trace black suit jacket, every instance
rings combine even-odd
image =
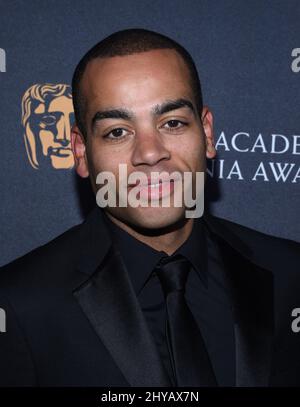
[[[139,305],[122,259],[114,249],[102,217],[102,210],[96,206],[83,224],[74,227],[47,244],[16,260],[0,270],[0,307],[6,311],[6,332],[0,334],[0,385],[35,386],[169,386],[170,383]],[[225,265],[225,272],[229,282],[235,318],[236,366],[236,386],[298,386],[300,382],[300,335],[291,331],[292,309],[300,307],[299,245],[294,242],[272,237],[205,213],[204,221],[219,245]]]

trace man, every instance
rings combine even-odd
[[[72,94],[70,86],[62,84],[46,84],[42,85],[33,85],[26,91],[22,99],[22,123],[24,127],[24,141],[29,162],[34,169],[38,169],[46,165],[50,165],[55,169],[64,169],[73,168],[74,162],[70,140],[70,130],[73,113]]]
[[[205,213],[200,218],[186,217],[184,204],[177,208],[174,203],[169,206],[108,206],[102,209],[96,206],[84,223],[71,229],[52,241],[3,268],[0,275],[0,307],[6,311],[7,330],[0,335],[1,385],[68,386],[248,386],[300,385],[299,339],[292,329],[292,311],[299,306],[299,246],[295,242],[274,238]],[[73,77],[73,95],[76,123],[73,127],[71,139],[77,173],[82,177],[90,177],[95,194],[99,192],[98,173],[109,172],[119,181],[119,163],[126,164],[129,174],[139,171],[146,175],[147,183],[127,186],[128,195],[136,185],[140,196],[161,200],[163,193],[160,183],[155,184],[150,177],[153,172],[201,173],[205,171],[205,159],[215,157],[212,113],[202,105],[201,89],[195,65],[186,50],[172,40],[155,32],[139,29],[132,29],[114,33],[93,47],[78,64]],[[176,182],[169,182],[169,194],[173,196]],[[120,199],[121,193],[117,183],[116,195]],[[197,187],[193,177],[192,190]]]

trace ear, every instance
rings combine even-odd
[[[89,172],[87,162],[86,153],[86,149],[84,137],[76,124],[74,124],[71,129],[71,145],[73,153],[75,164],[75,168],[78,175],[84,178],[88,177],[89,176]]]
[[[216,151],[214,143],[213,126],[213,116],[211,112],[208,107],[204,106],[202,111],[201,120],[202,118],[202,123],[205,135],[206,145],[206,156],[209,160],[210,159],[214,158],[216,155]]]

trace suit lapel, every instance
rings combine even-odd
[[[85,241],[84,246],[84,251],[78,266],[81,272],[85,273],[85,279],[80,285],[76,287],[73,293],[97,334],[110,353],[119,368],[128,382],[132,386],[167,386],[171,385],[159,356],[156,346],[150,333],[131,283],[129,276],[120,255],[113,247],[103,221],[99,221],[102,215],[98,207],[94,212],[85,226],[83,237]]]
[[[222,221],[205,213],[205,221],[216,240],[224,263],[229,290],[233,308],[235,323],[236,357],[236,386],[267,386],[269,381],[274,329],[273,322],[273,277],[272,272],[261,267],[252,261],[253,254],[232,231],[228,229]]]

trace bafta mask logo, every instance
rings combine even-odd
[[[50,166],[55,169],[68,169],[73,167],[74,163],[70,139],[70,130],[73,119],[73,109],[71,87],[64,84],[37,84],[30,87],[25,93],[22,100],[22,122],[24,129],[24,138],[27,155],[31,166],[35,169],[39,169],[46,166]]]

